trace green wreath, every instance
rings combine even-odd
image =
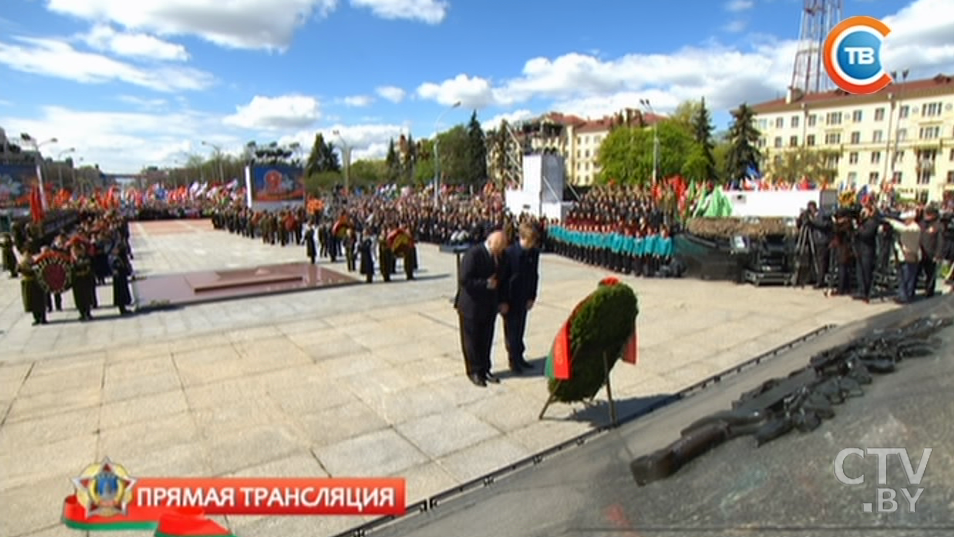
[[[591,400],[606,383],[607,374],[620,359],[634,335],[635,323],[638,312],[638,301],[634,291],[614,278],[608,278],[601,281],[597,289],[577,305],[558,336],[547,360],[548,387],[552,400],[567,403]],[[562,359],[569,361],[569,378],[559,378],[561,348],[568,348],[570,353]],[[561,337],[565,343],[560,345]]]

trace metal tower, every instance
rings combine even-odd
[[[824,44],[828,34],[842,20],[843,10],[843,0],[804,0],[798,49],[795,58],[791,88],[795,93],[802,95],[831,90],[831,81],[825,72],[823,56]]]

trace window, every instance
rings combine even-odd
[[[775,137],[774,142],[774,147],[777,148],[781,148],[782,146],[782,138],[780,137]]]
[[[898,151],[895,155],[895,160],[899,163],[903,162],[905,153],[902,149],[902,151]]]
[[[871,153],[871,155],[870,160],[871,164],[879,164],[881,160],[881,152],[879,151],[875,151]]]
[[[918,176],[918,181],[917,181],[919,185],[929,185],[931,181],[932,175],[931,170],[922,170]]]
[[[584,169],[588,171],[590,168],[590,163],[588,162],[586,162],[584,166]]]
[[[581,169],[581,164],[582,163],[578,162],[576,164],[576,169],[579,170]]]
[[[775,126],[778,130],[784,127],[784,118],[778,117],[775,122]]]
[[[586,137],[585,135],[584,142],[587,144],[589,144],[590,140],[590,137],[587,135]]]
[[[873,143],[879,143],[883,142],[883,131],[879,130],[875,130],[873,133],[872,139]]]
[[[808,127],[812,127],[816,126],[817,121],[817,117],[816,114],[812,114],[808,116],[808,118],[807,123]]]
[[[892,181],[893,184],[900,184],[902,180],[902,172],[898,171],[894,171],[896,172],[893,172]]]
[[[798,137],[796,136],[791,136],[789,142],[789,146],[792,147],[797,147],[798,145]]]
[[[868,183],[872,185],[874,185],[878,183],[879,177],[879,173],[877,172],[871,172],[869,175]]]
[[[852,152],[850,153],[849,154],[849,164],[857,164],[859,159],[859,155],[858,152]]]
[[[883,121],[884,119],[885,114],[885,110],[882,106],[881,108],[877,108],[875,111],[874,117],[875,121]]]
[[[909,115],[910,109],[908,105],[904,105],[899,108],[899,119],[903,119],[908,117]]]
[[[861,140],[861,133],[856,131],[857,132],[852,132],[850,136],[850,143],[853,144],[859,144]]]
[[[950,151],[950,153],[949,160],[953,162],[954,162],[954,149],[953,147]]]
[[[590,150],[588,149],[584,151],[584,156],[587,158],[591,157],[590,156]]]
[[[826,125],[840,125],[842,121],[842,112],[831,112],[826,115]]]
[[[769,122],[765,119],[760,119],[758,123],[759,129],[764,131],[767,127]]]
[[[923,204],[927,204],[929,195],[927,191],[923,190],[922,190],[918,192],[917,197],[917,202]]]
[[[849,185],[853,185],[856,183],[857,179],[857,172],[849,172],[847,176],[847,182]]]
[[[602,140],[602,138],[600,135],[596,135],[595,137],[594,135],[594,143],[596,144],[600,144]]]
[[[791,127],[796,128],[799,126],[799,116],[795,115],[797,116],[792,116],[790,120]]]
[[[757,143],[757,146],[760,148],[764,148],[766,145],[766,139],[764,138],[760,138]]]
[[[920,139],[927,140],[936,139],[940,137],[940,126],[930,126],[926,127],[922,127],[920,130]]]
[[[831,145],[838,144],[841,142],[840,133],[828,133],[825,137],[825,143]]]
[[[806,138],[806,145],[809,146],[814,146],[816,141],[815,140],[815,135],[811,134],[813,135],[808,135]]]
[[[942,106],[942,102],[935,102],[933,103],[927,103],[922,106],[921,116],[925,117],[929,117],[938,116],[941,114]]]
[[[950,184],[954,184],[954,170],[947,172],[947,183]]]
[[[581,158],[581,150],[578,149],[576,152],[576,156],[578,159]]]
[[[899,141],[905,141],[907,138],[907,130],[905,129],[898,129],[896,134],[898,142]]]
[[[862,110],[854,110],[852,114],[852,121],[858,123],[856,122],[861,122],[863,117],[863,113]]]

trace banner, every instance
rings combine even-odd
[[[289,166],[250,166],[251,198],[252,203],[297,202],[304,202],[305,192],[303,169]]]
[[[0,209],[26,209],[30,207],[30,196],[31,188],[39,183],[36,167],[32,165],[0,165]]]
[[[207,516],[218,515],[238,516],[245,515],[401,515],[405,513],[406,483],[402,478],[158,478],[134,477],[122,466],[107,459],[88,467],[72,480],[75,492],[64,500],[61,519],[67,527],[84,531],[135,530],[153,532],[164,537],[227,536],[231,533]]]

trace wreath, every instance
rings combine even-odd
[[[38,281],[42,288],[48,293],[59,294],[69,289],[72,283],[71,259],[65,255],[58,252],[48,251],[36,257],[35,262],[37,269],[38,277]]]
[[[345,239],[349,231],[352,227],[350,220],[346,217],[342,215],[335,223],[332,228],[332,233],[336,238],[341,239]]]
[[[403,229],[398,229],[389,233],[387,237],[387,243],[392,252],[400,256],[405,254],[412,248],[414,247],[414,242],[410,233]]]
[[[558,334],[547,360],[546,369],[549,378],[548,387],[551,399],[558,402],[568,403],[591,400],[605,384],[608,376],[616,362],[622,358],[635,364],[636,341],[635,324],[638,313],[638,301],[633,289],[614,278],[606,278],[600,282],[597,289],[577,305]]]

